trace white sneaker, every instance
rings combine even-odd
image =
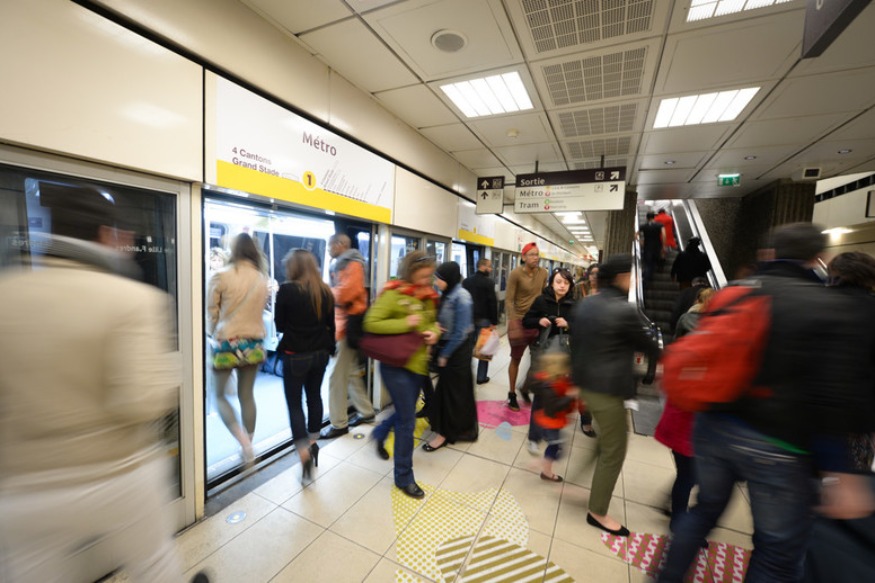
[[[530,454],[534,456],[539,456],[541,453],[539,442],[530,440],[527,443],[527,449]]]

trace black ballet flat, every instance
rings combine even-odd
[[[563,482],[563,477],[556,474],[552,475],[554,476],[549,476],[542,472],[541,471],[540,476],[542,480],[554,482],[558,483]]]
[[[423,445],[423,449],[427,452],[433,452],[448,445],[450,441],[445,439],[439,446],[433,447],[427,441]]]
[[[390,456],[389,452],[385,449],[383,441],[376,441],[376,451],[379,457],[384,460],[389,460]]]
[[[589,513],[587,513],[586,521],[590,525],[616,536],[627,537],[630,535],[630,531],[624,526],[622,526],[618,529],[610,529],[605,526],[598,521]]]
[[[398,487],[405,495],[415,499],[420,499],[425,496],[425,492],[414,482],[404,487]]]

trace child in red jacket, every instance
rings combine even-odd
[[[576,410],[582,412],[582,405],[578,397],[579,390],[570,380],[570,356],[564,352],[550,352],[540,356],[538,360],[538,370],[533,376],[533,389],[540,398],[536,399],[532,415],[534,421],[541,429],[541,437],[549,444],[544,453],[543,468],[540,476],[543,481],[562,482],[563,478],[553,472],[553,463],[561,456],[563,441],[561,431],[567,423],[567,416]]]

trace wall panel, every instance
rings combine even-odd
[[[439,235],[449,238],[456,237],[458,225],[458,198],[454,195],[404,169],[397,168],[395,179],[395,205],[393,215],[393,224],[425,233]]]
[[[27,2],[4,1],[0,21],[0,77],[5,80],[0,115],[0,136],[5,141],[184,179],[199,180],[202,172],[201,115],[202,68],[163,48],[67,0],[31,0]]]

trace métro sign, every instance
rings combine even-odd
[[[514,208],[515,213],[544,213],[570,211],[610,210],[621,210],[624,204],[625,192],[625,167],[617,167],[592,170],[581,170],[517,175]]]

